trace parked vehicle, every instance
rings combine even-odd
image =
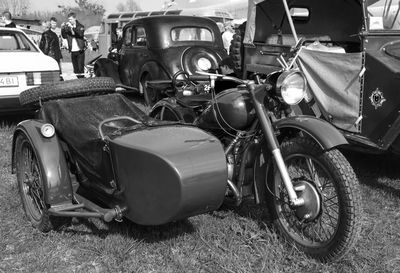
[[[292,243],[311,256],[324,261],[340,258],[353,246],[360,230],[360,198],[356,176],[346,160],[335,147],[348,143],[330,124],[315,118],[288,118],[272,123],[263,103],[270,88],[246,82],[246,87],[221,92],[199,118],[196,126],[174,122],[158,121],[150,118],[122,95],[114,92],[115,86],[113,80],[106,78],[88,78],[40,87],[23,92],[20,98],[22,105],[33,105],[39,108],[37,118],[19,123],[14,132],[12,150],[12,171],[16,173],[22,202],[27,216],[34,226],[45,233],[72,217],[99,217],[106,221],[128,219],[141,225],[157,225],[215,210],[220,206],[224,199],[234,200],[238,206],[244,198],[253,196],[257,203],[268,204],[279,232]],[[213,120],[212,109],[224,112],[219,118]],[[157,116],[165,119],[164,112]],[[241,83],[240,79],[227,78]]]
[[[249,16],[243,42],[242,69],[244,79],[256,74],[268,81],[268,75],[275,71],[284,71],[296,66],[304,74],[309,85],[306,100],[299,105],[298,113],[312,115],[324,119],[337,127],[351,144],[350,148],[372,153],[400,153],[399,127],[400,123],[399,109],[400,103],[397,95],[398,83],[396,79],[400,68],[398,42],[400,35],[398,12],[400,7],[397,2],[369,0],[335,1],[300,0],[290,1],[290,6],[286,6],[286,1],[278,0],[270,0],[251,4]],[[297,43],[298,47],[292,47]]]
[[[210,8],[179,9],[172,9],[153,11],[147,11],[127,12],[111,13],[104,17],[99,32],[99,52],[106,57],[111,46],[113,48],[117,47],[118,41],[118,30],[123,28],[126,24],[135,19],[146,17],[166,15],[175,15],[203,17],[211,19],[215,21],[224,23],[227,21],[232,21],[234,18],[230,13],[223,9]]]
[[[286,240],[313,257],[325,261],[342,257],[354,244],[360,232],[361,202],[358,181],[351,166],[337,148],[349,144],[341,133],[326,121],[310,116],[293,116],[290,106],[298,104],[303,98],[306,84],[303,74],[299,71],[292,70],[283,72],[277,79],[274,84],[256,85],[252,82],[218,74],[192,75],[182,72],[185,78],[184,83],[172,82],[177,90],[176,96],[162,99],[153,106],[149,116],[163,120],[178,121],[184,124],[192,124],[216,136],[224,146],[228,175],[229,195],[239,206],[244,198],[253,198],[257,204],[266,204],[271,212],[276,229]],[[219,80],[232,81],[240,86],[225,90],[216,95],[214,87]],[[211,90],[207,90],[197,87],[196,82],[210,81]],[[180,77],[176,76],[173,81],[179,81]]]
[[[36,86],[43,84],[56,82],[60,80],[60,72],[59,67],[56,61],[42,53],[36,44],[33,43],[22,30],[15,28],[8,28],[0,27],[0,56],[2,64],[0,67],[0,114],[10,114],[30,111],[19,104],[19,94],[23,91]]]
[[[108,76],[113,78],[118,86],[125,88],[129,91],[139,92],[144,95],[146,103],[151,106],[167,93],[169,88],[156,90],[147,87],[146,82],[150,80],[166,81],[170,82],[175,73],[183,69],[192,75],[196,70],[205,71],[218,68],[219,62],[228,57],[224,48],[219,30],[215,22],[207,18],[188,16],[164,16],[145,17],[136,19],[125,25],[119,51],[111,53],[108,58],[102,58],[96,61],[94,65],[95,76]]]

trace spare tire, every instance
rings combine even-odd
[[[54,99],[75,97],[84,96],[95,94],[103,94],[115,92],[115,83],[113,79],[108,77],[97,77],[93,78],[86,78],[53,83],[39,86],[23,91],[19,96],[19,100],[21,105],[26,106],[37,106],[41,102]]]
[[[241,33],[237,33],[233,35],[230,46],[229,54],[233,61],[235,74],[240,77],[242,72],[242,36],[239,34]]]

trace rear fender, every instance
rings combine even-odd
[[[94,71],[96,76],[109,77],[113,78],[116,84],[121,84],[121,80],[119,76],[118,67],[116,63],[115,63],[111,60],[107,58],[100,58],[95,62],[94,67]]]
[[[140,77],[136,78],[137,82],[135,82],[135,86],[139,86],[139,83],[144,76],[146,74],[150,74],[153,80],[170,80],[172,77],[168,74],[166,69],[159,63],[155,61],[149,61],[142,66],[139,73]]]
[[[61,144],[56,135],[50,138],[46,138],[41,135],[40,129],[44,122],[36,120],[25,120],[17,125],[13,135],[12,152],[12,173],[16,173],[16,160],[15,147],[17,136],[21,134],[25,135],[29,140],[34,150],[43,175],[45,202],[50,205],[55,205],[67,202],[71,202],[73,193],[72,189],[71,180],[69,174],[69,170]]]
[[[296,116],[279,120],[273,124],[275,128],[281,131],[281,134],[285,134],[293,132],[302,132],[313,138],[324,150],[328,150],[338,146],[348,144],[348,142],[340,131],[333,126],[329,123],[321,119],[315,117],[309,116]]]

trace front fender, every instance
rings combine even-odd
[[[12,152],[12,172],[15,173],[16,169],[15,145],[16,139],[19,134],[24,134],[29,140],[34,150],[40,167],[42,171],[44,187],[45,200],[47,204],[54,205],[72,201],[72,187],[68,167],[61,144],[56,135],[50,138],[45,138],[40,134],[40,129],[44,122],[36,120],[25,120],[17,125],[13,135]]]
[[[94,64],[94,72],[96,76],[107,77],[112,77],[116,84],[120,84],[122,83],[120,78],[118,69],[118,65],[110,59],[106,58],[99,58]]]
[[[311,137],[325,150],[333,148],[337,146],[348,144],[348,142],[345,138],[341,132],[332,125],[324,120],[311,116],[295,116],[279,120],[273,124],[275,128],[283,132],[286,130],[296,130],[305,133]]]

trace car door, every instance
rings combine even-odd
[[[149,51],[147,45],[147,39],[145,29],[142,25],[132,25],[125,29],[123,36],[123,45],[121,49],[120,63],[119,70],[121,81],[125,84],[133,87],[139,89],[140,69],[143,65],[149,58]]]
[[[367,24],[367,30],[363,35],[363,47],[365,51],[365,64],[366,70],[364,78],[363,111],[362,130],[362,134],[380,146],[387,147],[397,137],[400,124],[399,112],[400,108],[399,95],[400,79],[398,71],[400,71],[400,25],[398,19],[400,6],[394,3],[388,2],[383,5],[375,5],[375,0],[369,0],[366,2],[368,19]]]

